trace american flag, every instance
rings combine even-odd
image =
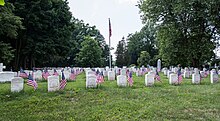
[[[206,70],[205,70],[204,75],[205,79],[208,75],[208,71]]]
[[[54,71],[53,75],[58,76],[60,75],[58,73],[55,68]]]
[[[100,84],[104,82],[104,79],[103,72],[102,72],[98,74],[97,77],[97,83]]]
[[[70,76],[70,80],[75,80],[76,78],[75,72],[72,68]]]
[[[63,90],[67,84],[67,82],[64,75],[63,70],[62,73],[62,79],[60,83],[60,90]]]
[[[21,67],[20,69],[20,73],[19,77],[26,78],[28,77],[27,73],[25,72],[24,71]]]
[[[128,79],[127,80],[130,86],[134,86],[133,85],[132,72],[129,72],[127,76],[128,76]]]
[[[178,73],[178,84],[182,82],[182,78],[181,69],[179,69],[177,73]]]
[[[46,68],[42,74],[43,77],[46,81],[49,75],[50,77],[50,75],[47,69]]]
[[[27,84],[28,85],[33,87],[34,89],[35,90],[36,90],[38,86],[37,82],[33,79],[32,75],[29,73]]]
[[[158,81],[160,81],[160,77],[158,71],[156,71],[155,79]]]

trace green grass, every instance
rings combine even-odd
[[[220,84],[210,84],[209,77],[202,81],[201,85],[195,85],[191,84],[191,79],[184,79],[184,82],[179,86],[169,85],[165,76],[161,72],[162,83],[158,82],[157,81],[153,87],[145,87],[144,82],[144,77],[139,77],[133,76],[134,82],[134,87],[117,87],[116,81],[105,81],[98,89],[85,89],[85,74],[78,75],[76,82],[69,82],[65,90],[57,92],[47,92],[47,82],[38,82],[39,88],[35,91],[30,87],[25,84],[24,91],[17,93],[10,93],[10,83],[0,83],[0,120],[3,121],[16,120],[14,121],[42,120],[61,121],[65,120],[70,121],[77,120],[75,121],[103,120],[107,121],[126,120],[124,121],[132,120],[176,120],[220,120]]]

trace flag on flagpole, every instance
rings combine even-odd
[[[104,81],[104,79],[103,72],[102,72],[98,74],[97,77],[97,81],[95,81],[99,84],[103,83]]]
[[[109,37],[113,36],[112,35],[112,32],[110,19],[109,17]]]
[[[6,5],[5,4],[4,0],[0,0],[0,5],[2,6]]]
[[[156,70],[155,80],[156,79],[158,81],[160,81],[160,77],[158,71]]]
[[[34,76],[29,73],[27,84],[28,85],[33,87],[35,91],[37,89],[38,85],[36,81],[34,80],[32,76]],[[33,73],[32,72],[32,74],[33,74]]]
[[[181,69],[179,69],[177,73],[178,75],[178,83],[179,85],[182,81],[182,78]]]
[[[50,75],[47,69],[46,68],[42,74],[43,77],[46,81],[49,75],[50,77]]]
[[[132,72],[129,72],[127,76],[129,78],[127,80],[130,86],[134,86],[133,85]]]
[[[27,73],[21,68],[20,67],[20,72],[19,77],[26,78],[28,77]]]
[[[62,73],[62,78],[60,84],[60,90],[63,90],[67,84],[67,82],[64,75],[63,70]]]
[[[55,68],[54,71],[53,75],[58,76],[60,75],[58,73]]]
[[[71,68],[70,80],[75,80],[76,78],[75,71],[72,69]]]

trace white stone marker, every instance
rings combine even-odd
[[[169,84],[177,84],[178,82],[178,75],[173,73],[168,76],[170,76],[169,79]]]
[[[121,74],[120,75],[126,76],[126,69],[122,68],[124,69],[121,69]]]
[[[11,84],[11,92],[19,92],[23,90],[24,84],[24,79],[20,77],[16,77],[12,79]]]
[[[145,75],[145,85],[148,86],[153,86],[154,82],[154,78],[155,76],[153,71],[150,71],[149,73]]]
[[[161,61],[162,60],[158,59],[157,64],[157,69],[160,73],[161,69]]]
[[[201,78],[199,72],[196,70],[194,74],[192,74],[192,83],[195,84],[200,84],[201,80]]]
[[[3,63],[0,63],[0,72],[3,72],[3,68],[4,69],[7,67],[3,66]]]
[[[163,71],[165,76],[167,76],[168,70],[167,69],[163,69],[165,70]]]
[[[59,76],[49,76],[48,79],[48,92],[57,91],[58,91],[60,87]]]
[[[210,79],[212,84],[215,83],[219,82],[218,81],[218,74],[216,72],[212,71],[211,70]]]
[[[109,81],[114,80],[115,80],[115,73],[113,71],[109,71],[108,74],[108,80],[111,80]]]
[[[189,78],[190,76],[190,72],[187,70],[185,70],[184,72],[184,76],[183,74],[184,78]]]
[[[89,75],[85,78],[87,78],[86,83],[86,88],[96,88],[97,86],[97,79],[95,75],[91,74],[92,75]]]
[[[11,82],[11,81],[14,77],[14,72],[0,72],[0,82]]]
[[[39,71],[34,72],[33,77],[34,80],[42,80],[42,71],[38,70]]]
[[[118,75],[120,76],[117,76],[117,85],[121,87],[126,87],[127,85],[127,81],[126,76],[122,75]]]

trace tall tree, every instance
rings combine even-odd
[[[77,63],[78,63],[79,66],[84,67],[98,67],[103,66],[104,61],[102,57],[101,58],[102,52],[102,51],[99,45],[98,46],[98,42],[89,36],[88,36],[86,37],[85,37],[83,42],[81,44],[82,48],[81,48],[79,53],[78,53],[76,58],[75,58]]]
[[[116,57],[116,63],[115,61],[116,66],[122,67],[123,66],[128,66],[129,59],[128,56],[128,52],[127,47],[124,36],[121,41],[120,40],[117,46],[116,53],[115,51]]]
[[[159,42],[159,52],[161,57],[163,61],[165,61],[167,65],[175,65],[179,63],[185,66],[191,65],[195,67],[198,67],[205,62],[209,61],[214,55],[213,51],[216,39],[219,35],[218,34],[218,30],[219,22],[215,21],[219,16],[219,1],[215,2],[214,0],[203,1],[197,0],[178,0],[174,1],[170,0],[166,0],[162,1],[158,0],[140,0],[139,5],[138,5],[142,13],[142,18],[143,22],[150,21],[148,20],[155,22],[158,26],[157,38]]]
[[[22,24],[21,19],[20,17],[16,16],[13,14],[14,6],[10,3],[7,2],[5,5],[6,6],[0,6],[0,62],[2,62],[8,66],[8,65],[12,60],[14,57],[14,50],[11,45],[10,42],[11,39],[16,39],[17,35],[18,35],[18,31],[23,28]]]

